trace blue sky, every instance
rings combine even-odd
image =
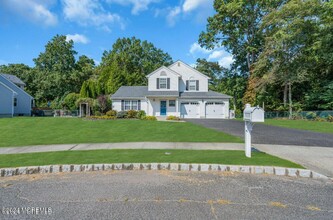
[[[117,38],[134,36],[142,40],[146,40],[153,43],[157,47],[170,54],[174,60],[180,59],[192,65],[197,58],[205,58],[211,61],[217,61],[222,65],[228,68],[232,60],[232,56],[220,48],[209,51],[200,47],[197,43],[200,32],[205,30],[208,16],[214,15],[213,0],[84,0],[0,0],[0,64],[17,63],[23,63],[34,67],[33,59],[43,52],[46,44],[51,38],[57,34],[65,35],[75,42],[74,47],[79,55],[86,55],[99,63],[104,50],[110,50],[113,44]]]

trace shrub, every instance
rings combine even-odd
[[[179,117],[175,116],[170,115],[172,116],[167,116],[166,120],[173,120],[178,121],[181,119]]]
[[[141,110],[137,112],[137,118],[140,119],[144,119],[142,118],[146,116],[146,112],[142,110]]]
[[[145,116],[141,119],[146,120],[155,121],[158,119],[154,116]]]
[[[114,120],[117,118],[114,116],[109,116],[105,115],[101,116],[95,116],[97,115],[93,116],[86,117],[86,119],[93,120]]]
[[[115,117],[120,118],[126,118],[127,116],[127,111],[119,111],[118,113],[117,111],[117,116]]]
[[[316,113],[312,112],[308,112],[306,115],[306,118],[311,120],[312,119],[316,118]]]
[[[327,118],[328,123],[329,122],[333,122],[333,116],[331,115],[330,114]]]
[[[137,116],[137,114],[138,112],[134,110],[131,110],[127,111],[127,118],[136,118]]]
[[[327,120],[324,118],[322,118],[318,116],[315,118],[314,117],[314,121],[324,122]]]
[[[115,116],[116,118],[117,114],[117,111],[115,110],[110,110],[106,112],[106,115],[109,116]]]
[[[102,115],[101,112],[97,111],[95,111],[94,114],[96,116],[101,116]]]

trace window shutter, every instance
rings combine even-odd
[[[157,83],[156,88],[159,89],[159,78],[157,78],[156,81]]]
[[[199,91],[199,80],[196,80],[196,90]]]
[[[124,111],[124,100],[121,100],[121,111]]]
[[[141,100],[138,100],[138,110],[141,110]]]
[[[189,80],[186,80],[186,90],[188,90],[189,84]]]
[[[170,89],[170,78],[167,78],[167,89]]]

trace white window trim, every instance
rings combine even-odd
[[[188,88],[189,86],[188,90],[191,91],[196,91],[196,80],[189,80],[189,84]]]
[[[173,107],[172,108],[176,107],[176,100],[169,100],[169,107]],[[172,106],[170,106],[170,101],[173,101],[174,103],[174,105]]]
[[[167,89],[167,78],[162,77],[162,78],[159,79],[159,89]],[[166,82],[164,83],[162,83],[162,80]],[[166,87],[162,87],[162,85],[164,86]]]

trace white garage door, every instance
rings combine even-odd
[[[199,103],[197,102],[184,102],[186,103],[181,103],[181,116],[184,118],[198,118],[200,117],[199,112]]]
[[[225,106],[223,102],[207,102],[206,105],[206,118],[225,118],[225,110],[224,106]]]

